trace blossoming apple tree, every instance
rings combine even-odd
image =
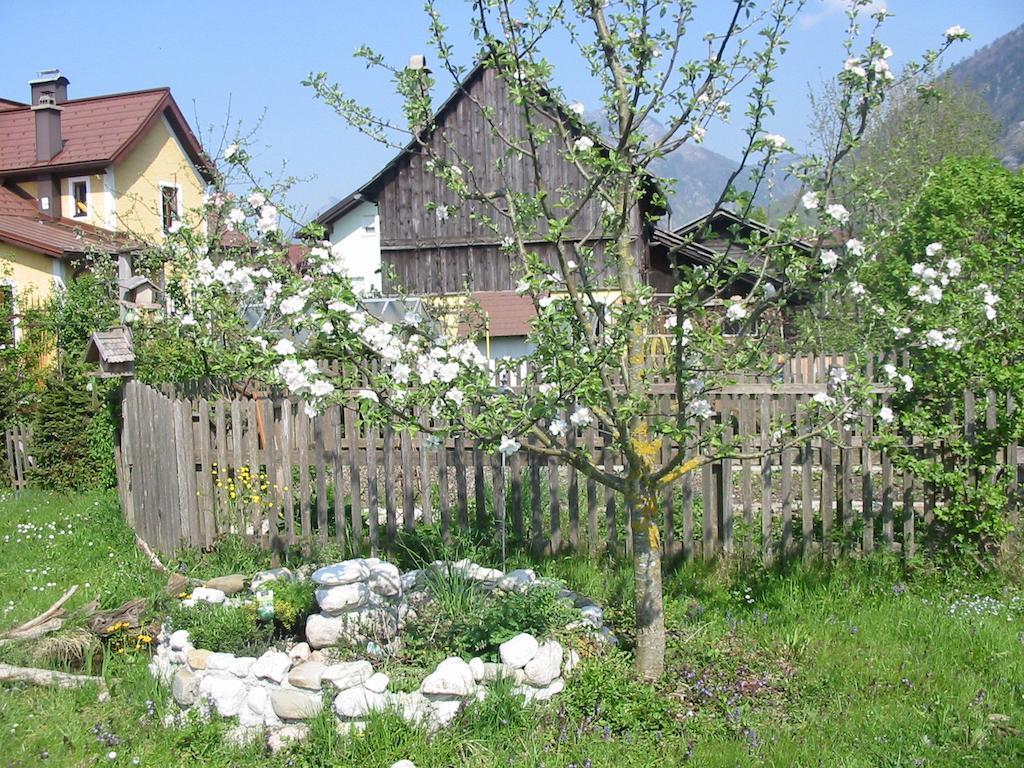
[[[508,456],[521,450],[557,459],[623,495],[630,514],[635,565],[638,673],[651,680],[663,672],[665,637],[661,582],[660,491],[683,474],[739,451],[715,424],[715,394],[741,371],[773,369],[763,331],[779,325],[794,297],[825,277],[857,244],[823,247],[849,214],[830,190],[837,162],[855,146],[868,116],[882,101],[894,78],[888,64],[891,52],[879,39],[886,13],[863,19],[862,2],[851,3],[845,65],[837,67],[842,99],[836,145],[827,156],[807,158],[797,170],[806,187],[801,205],[770,233],[743,237],[747,258],[697,266],[671,254],[675,285],[667,303],[656,302],[629,222],[652,187],[651,162],[687,142],[697,142],[734,113],[731,101],[744,101],[745,140],[741,160],[719,202],[746,213],[754,196],[737,194],[733,183],[747,175],[755,192],[791,145],[772,129],[774,106],[770,86],[800,1],[784,0],[763,4],[740,0],[729,4],[722,28],[693,43],[696,3],[661,0],[538,2],[470,1],[473,37],[485,65],[497,71],[526,120],[526,136],[507,136],[495,114],[483,110],[504,168],[526,163],[534,180],[527,190],[510,185],[500,197],[476,186],[474,168],[452,151],[433,153],[426,139],[433,127],[432,78],[424,71],[392,67],[370,48],[359,51],[368,64],[391,74],[406,106],[404,121],[391,120],[351,100],[323,74],[312,75],[307,84],[352,125],[396,149],[412,142],[458,199],[489,205],[479,219],[492,229],[518,270],[517,290],[535,305],[527,376],[513,387],[502,386],[514,363],[485,361],[472,335],[456,333],[461,305],[448,301],[402,322],[382,322],[363,303],[347,276],[345,253],[325,242],[314,243],[302,273],[285,265],[277,216],[265,192],[210,198],[218,220],[248,235],[250,246],[235,252],[182,229],[172,239],[189,288],[180,293],[177,324],[204,354],[243,359],[254,377],[285,386],[316,412],[331,403],[357,401],[364,417],[431,432],[465,434]],[[602,91],[597,117],[561,94],[543,51],[555,44],[573,45]],[[807,414],[822,435],[858,409],[863,388],[854,376],[837,369]],[[570,432],[593,425],[608,434],[623,463],[610,471],[569,440]],[[440,70],[457,83],[462,74],[440,13],[427,0],[427,23]],[[583,189],[566,189],[539,160],[539,147],[552,143],[588,182]],[[583,238],[567,236],[583,205],[599,199],[603,214],[598,230]],[[668,414],[651,407],[652,385],[657,378],[674,382],[674,408]],[[784,420],[773,426],[771,452],[809,437]],[[655,361],[645,345],[651,334],[668,334],[671,354]],[[931,66],[944,47],[967,34],[955,29],[913,69]],[[540,237],[556,247],[554,263],[540,259],[529,244]],[[245,166],[249,157],[243,144],[225,153],[228,165]],[[431,212],[442,219],[454,211],[431,201]],[[325,357],[339,363],[329,374],[314,362]],[[734,286],[742,275],[753,288],[737,294]],[[813,247],[793,248],[798,237]]]

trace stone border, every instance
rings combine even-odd
[[[303,721],[318,715],[325,705],[324,692],[329,693],[341,732],[364,729],[369,713],[392,708],[406,720],[434,731],[451,723],[469,700],[486,698],[488,683],[509,678],[525,703],[548,700],[564,689],[565,679],[580,661],[579,654],[552,639],[539,639],[522,632],[499,647],[500,662],[450,657],[438,664],[413,693],[389,691],[390,679],[365,659],[334,663],[327,649],[340,641],[366,646],[368,655],[379,655],[387,644],[396,641],[425,598],[430,573],[447,571],[476,583],[482,590],[497,596],[558,583],[538,578],[532,570],[520,569],[506,573],[465,560],[454,562],[435,561],[430,566],[404,573],[379,558],[356,558],[317,569],[308,577],[317,585],[316,598],[321,611],[306,620],[306,641],[293,644],[286,652],[270,648],[260,657],[240,657],[193,647],[186,631],[161,631],[149,672],[171,686],[173,699],[182,712],[168,717],[168,725],[178,721],[187,710],[239,718],[231,737],[242,742],[268,731],[268,743],[274,751],[309,732]],[[559,595],[578,609],[581,617],[566,628],[589,631],[599,644],[616,642],[597,603],[561,588]],[[186,607],[200,602],[239,605],[253,598],[228,596],[219,586],[243,588],[238,576],[213,579],[182,602]],[[299,578],[285,568],[257,573],[250,582],[253,593],[266,589],[274,580]]]

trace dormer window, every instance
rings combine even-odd
[[[182,216],[181,206],[182,204],[180,187],[176,184],[160,183],[160,195],[162,230],[165,234],[170,233],[181,220]]]
[[[86,219],[90,217],[89,201],[89,186],[88,179],[83,177],[69,180],[70,193],[72,205],[71,208],[71,214],[73,218]]]

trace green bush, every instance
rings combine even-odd
[[[113,425],[104,400],[96,402],[81,369],[71,366],[57,366],[49,374],[36,411],[30,452],[36,462],[29,472],[29,481],[45,489],[65,491],[116,486],[113,464]]]
[[[279,580],[270,583],[267,587],[273,594],[275,620],[283,632],[290,635],[303,635],[306,618],[317,610],[315,599],[315,594],[316,585],[310,581],[290,581]]]
[[[566,625],[580,619],[579,615],[567,601],[558,596],[558,589],[554,587],[540,586],[523,593],[514,593],[487,601],[475,621],[467,622],[455,641],[458,646],[481,655],[494,656],[500,644],[523,632],[529,633],[538,638],[543,638],[564,629]]]
[[[262,654],[271,642],[274,624],[260,622],[254,605],[232,606],[206,604],[202,603],[190,608],[178,606],[168,619],[172,631],[187,630],[192,644],[197,648],[243,656]]]
[[[676,703],[652,686],[638,680],[630,657],[621,650],[613,649],[601,655],[584,659],[573,675],[572,682],[561,695],[561,704],[570,722],[583,722],[609,730],[614,733],[647,732],[670,732],[678,727]]]

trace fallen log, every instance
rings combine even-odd
[[[35,638],[61,628],[63,621],[60,617],[65,613],[63,606],[77,591],[79,585],[73,585],[46,611],[28,622],[0,634],[0,645],[11,642]]]
[[[109,699],[109,693],[105,680],[100,677],[73,674],[44,669],[17,667],[5,664],[0,664],[0,682],[19,682],[48,687],[75,688],[93,684],[97,685],[101,691],[97,700],[102,701]]]

